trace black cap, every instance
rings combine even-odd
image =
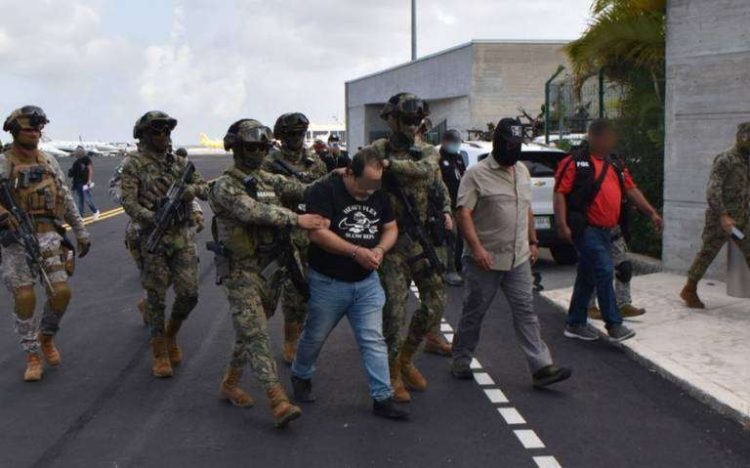
[[[518,119],[510,118],[502,118],[495,129],[495,137],[499,136],[504,140],[511,143],[523,143],[525,138],[524,127]]]

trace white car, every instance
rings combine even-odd
[[[541,247],[549,248],[553,257],[557,263],[565,265],[577,263],[577,255],[573,246],[560,240],[555,229],[553,203],[553,198],[555,181],[554,177],[558,164],[568,154],[562,150],[549,146],[532,143],[522,145],[522,161],[529,169],[532,179],[532,207],[535,217],[535,223]],[[483,141],[466,141],[461,146],[461,150],[468,155],[468,167],[474,164],[488,156],[492,149],[492,143]]]

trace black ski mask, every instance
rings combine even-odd
[[[496,162],[501,165],[507,167],[513,166],[520,160],[521,154],[521,143],[512,143],[502,140],[493,146],[493,150],[492,155]]]
[[[493,146],[492,155],[496,162],[502,166],[507,167],[513,167],[520,159],[524,134],[523,125],[516,119],[506,118],[501,120],[496,127],[493,136]]]

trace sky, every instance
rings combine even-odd
[[[0,114],[3,118],[16,108],[29,103],[44,107],[51,122],[44,131],[50,138],[131,141],[133,123],[148,110],[162,109],[179,120],[173,139],[182,144],[197,143],[201,131],[220,139],[230,124],[241,118],[257,118],[270,127],[280,113],[302,111],[316,124],[345,120],[344,82],[410,60],[410,0],[131,0],[0,0]],[[590,16],[590,0],[418,0],[418,55],[426,55],[476,39],[575,39],[584,31]]]

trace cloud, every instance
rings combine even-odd
[[[322,123],[344,118],[344,82],[407,61],[410,55],[410,7],[404,0],[359,1],[345,0],[237,0],[229,3],[206,0],[173,0],[171,10],[146,10],[148,1],[117,3],[118,11],[129,8],[126,22],[116,22],[117,28],[107,27],[103,15],[117,0],[29,0],[19,9],[16,0],[0,0],[3,19],[0,29],[0,86],[9,91],[0,96],[0,114],[29,101],[43,105],[52,118],[49,132],[60,138],[73,138],[80,134],[90,138],[128,139],[134,121],[147,110],[158,108],[168,111],[181,121],[175,135],[177,142],[194,143],[200,131],[219,137],[235,119],[255,116],[271,126],[277,115],[291,111],[303,111],[315,122]],[[504,0],[475,0],[458,8],[453,0],[418,2],[418,46],[421,56],[478,38],[574,38],[585,28],[590,0],[538,0],[523,2]],[[164,34],[142,34],[143,27]]]

